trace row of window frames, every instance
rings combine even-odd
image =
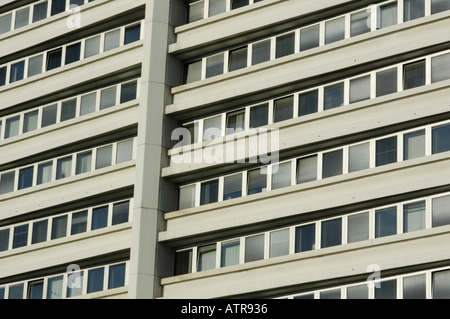
[[[397,135],[318,154],[301,158],[278,164],[273,172],[274,165],[228,176],[218,179],[202,182],[197,192],[197,184],[180,187],[179,204],[179,210],[183,209],[217,202],[221,199],[226,200],[241,197],[243,188],[250,195],[267,191],[269,184],[271,190],[326,178],[370,168],[394,163],[400,160],[408,160],[432,154],[436,154],[450,150],[450,124],[428,128],[432,134],[426,134],[427,129],[421,129],[403,133],[403,137]],[[426,135],[431,136],[431,143],[426,141]],[[431,144],[431,150],[427,151],[427,144]]]
[[[82,58],[80,53],[84,51],[84,59],[113,49],[119,47],[121,43],[128,44],[140,40],[141,34],[141,24],[125,27],[124,39],[121,41],[121,29],[114,30],[101,35],[96,36],[77,43],[68,45],[24,60],[16,63],[11,63],[10,67],[6,66],[0,67],[0,86],[15,82],[24,79],[25,75],[29,77],[42,73],[44,71],[49,71],[78,61]],[[99,44],[104,42],[104,47]],[[45,64],[43,63],[45,59]]]
[[[278,36],[274,40],[270,39],[251,44],[243,48],[232,50],[227,53],[223,53],[200,60],[186,65],[185,72],[185,79],[184,83],[189,83],[244,68],[299,52],[308,50],[317,47],[321,46],[320,25],[321,24],[299,30],[299,36],[294,32]],[[325,28],[323,44],[328,44],[345,39],[345,17],[340,18],[326,22],[322,30]],[[364,11],[351,15],[350,32],[351,37],[372,31],[366,23],[370,13]],[[391,4],[380,9],[382,21],[384,21],[383,16],[395,17],[395,20],[387,22],[382,22],[381,27],[386,27],[397,23],[397,18],[396,14],[392,14],[391,10],[397,10],[397,4]],[[450,9],[450,5],[447,1],[444,6],[440,3],[435,2],[437,7],[442,6],[435,10],[435,13]],[[415,6],[406,6],[412,10]]]
[[[184,145],[195,143],[196,130],[203,132],[200,138],[205,141],[217,136],[218,130],[223,133],[222,127],[226,127],[226,135],[231,134],[238,130],[245,130],[283,121],[293,118],[339,107],[346,104],[353,103],[398,92],[399,88],[406,90],[433,83],[450,79],[450,53],[447,53],[413,62],[360,77],[347,80],[323,87],[289,96],[241,110],[223,114],[185,125],[191,132],[191,141],[186,141]]]
[[[450,195],[400,204],[393,206],[370,210],[369,212],[358,213],[336,218],[319,221],[313,223],[246,237],[238,239],[182,251],[176,253],[175,275],[192,272],[192,254],[197,255],[196,264],[193,269],[200,271],[239,264],[301,252],[330,247],[398,234],[416,231],[432,227],[438,227],[450,224],[450,212],[448,208],[450,204]],[[427,206],[433,212],[427,213]],[[403,214],[397,213],[403,210]],[[320,246],[315,244],[320,242]]]
[[[116,86],[68,100],[52,105],[44,107],[40,109],[19,115],[14,116],[5,120],[5,131],[2,135],[2,125],[3,121],[0,120],[0,140],[3,135],[5,139],[42,128],[72,119],[76,117],[85,115],[136,99],[137,97],[137,81],[122,84],[118,87]]]
[[[0,35],[14,29],[18,29],[32,23],[34,23],[63,12],[70,8],[70,5],[76,5],[80,6],[86,3],[92,2],[96,0],[47,0],[49,1],[42,2],[23,8],[21,8],[5,15],[0,16]]]
[[[1,174],[0,183],[0,195],[34,186],[80,174],[90,172],[93,166],[96,170],[132,160],[133,156],[133,149],[134,139],[98,148],[91,151],[76,154],[40,164],[36,164],[28,167]],[[17,181],[16,178],[16,173],[18,170]],[[37,170],[37,174],[33,173]],[[76,165],[71,164],[76,162]]]
[[[189,4],[188,11],[188,24],[200,20],[205,18],[203,17],[211,17],[218,14],[223,13],[227,11],[233,10],[255,3],[259,2],[264,0],[202,0],[198,1],[194,0]]]
[[[90,231],[129,222],[129,213],[130,201],[118,203],[55,217],[32,222],[18,226],[13,227],[14,231],[11,231],[12,227],[0,230],[0,252],[27,246],[29,243],[34,244],[57,239],[86,232],[90,224]],[[71,224],[71,227],[66,227]]]
[[[447,282],[450,282],[450,270],[446,269],[441,270],[427,271],[428,272],[408,275],[403,275],[393,279],[389,278],[373,282],[373,286],[369,288],[367,282],[346,286],[339,288],[333,288],[315,292],[311,292],[293,296],[293,299],[424,299],[428,298],[437,299],[450,299],[450,287]]]
[[[103,267],[81,271],[70,275],[70,279],[67,275],[61,275],[38,280],[34,280],[18,284],[12,284],[7,287],[0,287],[0,299],[45,299],[56,299],[69,298],[91,293],[122,287],[126,286],[127,270],[127,262]],[[8,290],[8,296],[5,295]],[[68,281],[72,279],[72,283]],[[25,286],[27,290],[24,292]],[[87,272],[87,277],[84,276]]]

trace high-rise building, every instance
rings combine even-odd
[[[0,6],[0,298],[214,298],[365,299],[450,298],[450,103],[447,98],[450,91],[450,0],[347,1],[343,0],[94,0],[1,1]]]

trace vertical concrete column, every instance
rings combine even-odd
[[[129,298],[156,298],[161,295],[160,280],[157,273],[156,264],[158,252],[158,231],[162,224],[163,212],[160,211],[160,195],[162,155],[164,151],[163,144],[163,125],[166,89],[166,72],[169,24],[170,0],[147,0],[146,5],[146,11],[144,33],[144,52],[141,82],[141,95],[138,133],[136,174],[134,194],[134,199],[129,287]]]

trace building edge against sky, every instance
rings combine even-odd
[[[349,1],[337,0],[203,0],[199,1],[165,0],[25,0],[0,2],[0,298],[278,298],[450,298],[450,275],[449,142],[450,130],[448,94],[450,83],[450,0]],[[251,142],[257,140],[259,149],[264,143],[264,129],[279,135],[279,163],[176,162],[180,144],[185,154],[214,149],[226,155],[241,146],[236,138],[246,137],[245,158],[253,158]],[[181,126],[191,133],[191,140],[172,140],[172,132]],[[379,288],[368,288],[365,280],[378,269],[381,281]],[[225,129],[243,129],[231,141]],[[65,12],[71,3],[79,5],[80,13]],[[215,129],[215,140],[212,145],[208,129]]]

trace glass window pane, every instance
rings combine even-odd
[[[398,24],[397,23],[397,3],[396,3],[381,7],[380,24],[380,28],[383,28]]]
[[[404,90],[405,90],[425,85],[425,60],[421,61],[420,61],[404,65]]]
[[[221,136],[222,116],[221,117],[220,115],[215,117],[204,120],[204,125],[203,140],[206,141],[216,138],[218,138]]]
[[[448,10],[450,10],[450,1],[446,0],[431,0],[431,14],[434,14]]]
[[[267,191],[266,190],[267,184],[267,177],[266,173],[267,169],[266,167],[251,171],[248,172],[248,195],[254,194]]]
[[[6,67],[2,67],[1,69],[0,67],[0,86],[4,86],[6,83],[6,73],[7,69]]]
[[[93,210],[92,221],[92,225],[91,230],[94,230],[107,227],[108,213],[108,205],[104,207],[98,208]]]
[[[79,6],[83,5],[85,0],[70,0],[70,5],[75,5]]]
[[[240,240],[227,243],[222,243],[221,252],[221,267],[223,267],[235,265],[239,264],[240,247],[240,243],[239,241]]]
[[[65,65],[66,64],[67,65],[80,60],[81,52],[81,42],[66,47]]]
[[[340,83],[325,88],[324,95],[324,110],[332,109],[333,108],[342,106],[344,103],[344,83]]]
[[[85,43],[85,52],[84,57],[86,58],[99,54],[100,50],[100,36],[97,36],[86,40]]]
[[[34,244],[46,241],[47,237],[48,224],[48,220],[42,220],[44,221],[34,222],[33,225],[32,244]]]
[[[72,216],[71,235],[73,235],[86,232],[87,230],[87,223],[88,211],[82,211],[84,212],[74,213]]]
[[[352,215],[348,217],[348,243],[356,242],[370,239],[369,238],[369,213],[360,213],[362,214]]]
[[[67,233],[67,219],[68,219],[67,215],[63,216],[53,218],[52,223],[52,231],[51,238],[52,240],[60,238],[66,237]]]
[[[365,169],[368,169],[370,165],[370,143],[366,143],[362,144],[349,147],[349,167],[348,169],[349,173]]]
[[[125,286],[125,275],[126,265],[124,264],[119,264],[121,265],[110,266],[109,270],[109,274],[108,289],[112,289]]]
[[[141,26],[140,24],[136,24],[138,25],[130,26],[125,28],[125,39],[124,44],[126,45],[140,40],[140,36]]]
[[[1,175],[0,184],[0,195],[15,191],[14,190],[14,184],[15,172],[13,171],[8,173],[4,173]]]
[[[371,31],[371,30],[368,25],[367,21],[370,16],[370,12],[364,11],[363,11],[351,15],[351,26],[350,31],[351,37],[366,33]]]
[[[116,105],[116,99],[117,93],[116,95],[117,89],[115,85],[114,87],[106,89],[101,91],[100,110],[111,107]]]
[[[51,9],[51,16],[53,16],[60,13],[65,12],[65,10],[66,0],[52,0]]]
[[[277,100],[274,101],[274,123],[275,123],[293,118],[293,109],[294,99],[293,95],[288,97]]]
[[[376,288],[375,291],[375,299],[396,299],[397,297],[397,281],[398,280],[394,279],[392,280],[384,281],[380,282],[380,288]]]
[[[432,227],[437,227],[450,224],[450,196],[443,196],[441,197],[433,198],[432,201]]]
[[[404,0],[404,22],[410,21],[415,19],[420,18],[425,16],[425,0]]]
[[[204,1],[197,1],[199,2],[189,4],[189,10],[188,19],[188,23],[191,23],[200,20],[204,18]]]
[[[432,128],[432,154],[435,154],[448,151],[450,150],[450,125],[446,124],[448,125],[444,125]]]
[[[286,230],[275,231],[270,233],[270,248],[269,257],[271,258],[285,255],[289,254],[289,229],[284,229]]]
[[[295,33],[290,33],[285,35],[277,37],[276,40],[276,58],[280,58],[294,53],[295,35]]]
[[[0,300],[6,299],[5,298],[5,288],[3,287],[1,288],[0,289]]]
[[[343,150],[338,150],[329,153],[325,153],[324,152],[323,157],[322,178],[326,178],[338,175],[341,175],[343,172]]]
[[[117,145],[117,153],[116,164],[119,164],[133,159],[133,140],[126,140],[128,141],[119,142]]]
[[[351,287],[347,287],[347,299],[369,299],[368,296],[368,288],[367,284],[363,284],[364,285],[353,286]]]
[[[211,246],[200,247],[198,250],[198,271],[203,271],[213,269],[215,269],[216,261],[216,245],[209,245]]]
[[[304,300],[314,299],[314,295],[312,292],[312,294],[308,294],[296,296],[295,295],[293,299],[306,299]]]
[[[317,180],[317,155],[309,157],[300,159],[297,162],[297,184],[299,184],[311,181]]]
[[[231,3],[231,8],[232,10],[245,6],[249,4],[249,0],[232,0]]]
[[[24,77],[24,69],[25,63],[26,62],[22,61],[15,64],[12,64],[11,67],[10,82],[8,83],[12,83],[23,79]]]
[[[431,82],[433,83],[441,81],[450,79],[450,53],[445,54],[435,57],[434,56],[431,60]],[[450,1],[447,2],[450,4]]]
[[[222,13],[226,11],[226,0],[210,0],[209,3],[209,17]]]
[[[72,283],[69,284],[67,288],[67,298],[79,296],[82,294],[83,285],[83,281],[84,273],[82,272],[80,272],[78,277],[72,277],[73,279]]]
[[[246,47],[235,50],[231,51],[230,50],[229,65],[229,72],[240,69],[247,67],[247,47]]]
[[[195,206],[195,184],[193,185],[188,186],[184,187],[181,187],[179,193],[179,210],[190,208]]]
[[[268,104],[264,104],[250,108],[250,128],[256,128],[262,126],[264,126],[268,124],[268,111],[269,109]]]
[[[92,156],[92,152],[88,152],[90,153],[86,153],[77,155],[77,160],[76,173],[77,175],[91,171]]]
[[[295,232],[295,253],[313,250],[315,249],[315,224],[311,224],[311,225],[296,227]]]
[[[104,268],[98,268],[100,269],[89,270],[88,275],[88,282],[87,293],[92,293],[96,292],[101,291],[103,290],[104,280]]]
[[[29,7],[16,11],[15,22],[15,29],[28,25],[29,19]]]
[[[95,112],[96,98],[96,92],[92,93],[82,96],[81,99],[80,116],[82,116],[90,113]]]
[[[186,79],[185,83],[188,84],[196,81],[200,81],[201,80],[202,62],[201,60],[188,64],[186,67],[186,72],[185,70],[186,75]]]
[[[113,205],[112,225],[115,225],[125,223],[129,221],[129,203],[127,200],[127,202],[116,204]]]
[[[37,129],[38,121],[38,115],[39,111],[35,111],[27,113],[26,113],[24,117],[24,122],[23,133],[26,133]]]
[[[121,92],[120,103],[124,103],[130,101],[135,100],[137,95],[137,81],[133,81],[133,82],[126,83],[121,85]]]
[[[23,225],[14,227],[13,245],[13,249],[22,247],[27,246],[28,242],[28,233],[29,225],[27,224]]]
[[[320,25],[317,25],[303,29],[300,30],[300,51],[303,51],[311,49],[319,46],[320,29]]]
[[[404,150],[403,159],[405,160],[412,159],[420,157],[425,156],[425,130],[420,130],[420,131],[404,134]]]
[[[77,101],[78,100],[74,99],[73,100],[62,102],[61,113],[61,122],[71,119],[75,118],[76,114],[76,107]]]
[[[245,110],[241,110],[241,111],[230,113],[227,114],[227,130],[226,134],[228,135],[243,131],[244,131],[245,127]]]
[[[270,60],[270,40],[267,40],[252,44],[252,65],[256,65]]]
[[[287,162],[280,164],[276,165],[276,164],[272,166],[273,171],[272,174],[272,190],[273,190],[285,187],[291,186],[291,162]],[[278,168],[279,169],[275,172],[276,168]]]
[[[9,228],[7,229],[0,230],[0,252],[5,251],[9,249],[9,242],[10,230]]]
[[[38,166],[38,172],[37,185],[38,185],[52,181],[52,177],[53,163],[51,162],[49,163],[42,164]]]
[[[366,76],[361,78],[351,80],[350,83],[350,103],[354,103],[365,100],[370,99],[370,76]]]
[[[33,15],[33,23],[44,19],[47,17],[47,8],[48,2],[44,2],[34,6]]]
[[[403,279],[403,299],[426,299],[426,281],[425,274],[421,275],[420,275],[405,277]]]
[[[118,29],[113,31],[112,31],[105,34],[105,41],[104,50],[105,52],[111,50],[120,46],[120,29]]]
[[[206,59],[206,78],[208,78],[222,74],[223,74],[224,68],[224,53],[217,55]]]
[[[433,299],[450,299],[450,270],[447,270],[443,271],[435,272],[431,275],[433,275],[433,280],[432,284],[433,290]]]
[[[41,128],[43,128],[47,126],[52,125],[56,123],[57,109],[57,105],[51,105],[53,106],[45,107],[43,110],[42,121]]]
[[[375,214],[375,238],[378,238],[397,234],[397,211],[396,207],[393,207],[384,209],[377,210]]]
[[[327,291],[324,291],[320,292],[320,299],[341,299],[341,290],[340,288],[338,289],[331,290]]]
[[[17,117],[10,118],[6,120],[6,125],[5,138],[8,138],[16,136],[19,134],[19,130],[20,116],[15,116]]]
[[[11,13],[4,16],[0,17],[0,34],[2,34],[11,31],[12,15]]]
[[[28,299],[43,299],[43,282],[42,280],[37,282],[31,283],[29,283]]]
[[[62,62],[62,48],[60,48],[47,53],[47,65],[46,70],[49,71],[60,67]]]
[[[200,205],[204,205],[217,202],[218,200],[218,190],[219,184],[218,180],[217,180],[209,182],[203,183],[202,182],[201,186]]]
[[[188,249],[190,250],[179,251],[181,252],[176,252],[175,257],[175,268],[174,275],[176,276],[191,273],[192,271],[192,249]]]
[[[397,138],[395,135],[394,137],[388,138],[381,140],[376,141],[376,166],[380,166],[388,164],[397,162]]]
[[[58,160],[57,165],[57,173],[56,178],[57,180],[71,176],[72,164],[72,157],[68,157],[68,158]]]
[[[106,167],[111,166],[112,162],[112,145],[110,145],[105,147],[99,148],[97,150],[96,165],[96,169],[100,169]]]
[[[240,197],[242,196],[242,174],[240,173],[235,175],[229,176],[224,178],[224,196],[223,200],[227,200]]]
[[[30,167],[22,169],[19,172],[19,183],[18,188],[19,190],[31,187],[33,183],[33,177],[34,167]]]
[[[376,95],[377,97],[397,92],[397,68],[396,68],[388,70],[379,72],[376,75]]]
[[[9,298],[7,299],[23,299],[24,291],[24,284],[17,284],[19,285],[10,286],[9,289]]]
[[[299,95],[299,102],[298,117],[318,112],[318,90],[314,90],[314,91],[307,92]]]
[[[255,236],[245,238],[245,263],[264,259],[264,236],[263,234]]]
[[[341,245],[342,239],[342,220],[343,219],[339,218],[338,219],[327,221],[321,223],[321,248],[332,247],[332,246]]]
[[[329,44],[337,41],[342,40],[345,38],[345,19],[344,17],[332,20],[325,23],[325,44]]]

